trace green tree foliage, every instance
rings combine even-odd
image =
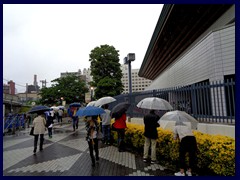
[[[118,50],[117,50],[112,46],[106,45],[102,45],[99,47],[94,48],[91,52],[89,61],[91,62],[91,74],[93,78],[93,82],[90,84],[95,87],[95,98],[100,98],[106,96],[113,96],[121,94],[123,90],[123,85],[121,81],[122,76],[122,72],[120,67]]]
[[[86,86],[86,83],[78,77],[73,75],[68,75],[68,76],[55,79],[50,82],[53,82],[52,86],[48,88],[46,87],[41,89],[39,94],[40,94],[42,98],[41,101],[42,104],[51,105],[55,104],[60,106],[61,102],[61,97],[65,100],[67,104],[74,102],[85,102],[85,93],[89,91],[88,90]]]

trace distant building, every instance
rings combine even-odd
[[[82,75],[82,73],[80,69],[76,72],[68,72],[62,73],[64,72],[60,73],[60,77],[65,77],[69,75],[73,75],[79,77],[81,78],[79,79],[82,79],[85,83],[86,81],[86,75]]]
[[[26,84],[26,92],[29,93],[38,93],[40,89],[40,86],[38,86],[37,79],[37,75],[34,75],[34,78],[33,85],[30,85]]]
[[[86,82],[88,86],[88,83],[92,81],[91,71],[90,68],[86,69],[85,67],[83,70],[83,75],[87,76],[86,77]]]
[[[27,93],[38,93],[40,88],[39,86],[32,85],[28,85],[27,88]]]
[[[8,94],[9,94],[10,90],[10,86],[7,84],[3,84],[3,93]]]
[[[3,93],[14,95],[15,95],[16,91],[15,87],[15,83],[11,80],[7,83],[9,84],[3,84]]]
[[[131,70],[132,84],[132,92],[140,92],[145,90],[145,88],[147,88],[152,82],[152,81],[145,78],[139,77],[138,75],[139,69],[133,69]],[[128,65],[122,65],[121,68],[123,76],[121,80],[124,86],[124,89],[123,94],[125,94],[129,92],[129,87],[128,82],[129,84],[128,77]]]
[[[21,102],[32,101],[36,101],[40,99],[42,97],[36,92],[32,92],[30,93],[21,93],[15,94],[19,97],[20,101]]]
[[[132,72],[132,92],[140,92],[142,91],[151,84],[152,81],[138,76],[139,69],[132,69],[131,74]],[[69,72],[61,73],[61,77],[65,77],[68,75],[74,75],[79,77],[86,82],[86,84],[90,91],[91,86],[90,88],[89,82],[90,82],[93,80],[91,75],[91,71],[90,68],[84,68],[83,71],[83,73],[80,69],[76,72]],[[122,65],[121,68],[123,75],[122,79],[121,80],[124,86],[124,89],[123,94],[128,93],[128,66],[126,65]]]

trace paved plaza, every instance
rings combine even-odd
[[[94,168],[91,165],[91,161],[87,141],[85,140],[86,132],[84,122],[79,122],[79,127],[74,133],[71,124],[55,125],[53,133],[53,138],[49,139],[46,130],[43,151],[37,151],[36,155],[33,155],[33,136],[29,135],[30,128],[26,128],[25,130],[17,131],[15,135],[5,135],[3,138],[3,176],[173,176],[174,172],[165,168],[159,164],[144,163],[141,156],[134,154],[129,151],[119,153],[117,147],[110,145],[106,145],[99,141],[99,153],[100,159]]]

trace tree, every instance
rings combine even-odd
[[[88,88],[86,87],[86,83],[78,77],[73,75],[68,75],[68,76],[55,79],[51,81],[51,82],[55,83],[50,87],[48,88],[46,87],[41,89],[39,94],[41,95],[41,103],[44,104],[52,105],[55,104],[61,104],[61,98],[63,98],[66,102],[68,104],[74,102],[85,102],[85,93],[88,92]]]
[[[122,76],[122,72],[120,67],[118,50],[117,50],[112,46],[106,45],[102,45],[99,47],[94,48],[91,52],[89,61],[91,62],[91,74],[93,78],[91,85],[95,87],[95,98],[100,98],[106,96],[115,96],[120,94],[123,90],[123,85],[121,81]]]

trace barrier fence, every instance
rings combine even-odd
[[[129,102],[131,105],[127,112],[128,116],[133,117],[143,117],[149,110],[140,109],[136,106],[138,102],[147,97],[158,97],[167,100],[172,106],[174,110],[179,110],[184,111],[196,118],[200,122],[206,123],[210,123],[231,124],[231,125],[235,124],[235,82],[232,78],[231,80],[228,79],[223,82],[219,81],[212,82],[206,81],[186,86],[181,86],[169,88],[146,91],[120,95],[113,97],[118,100],[112,103],[111,103],[109,107],[110,109],[120,102]],[[164,111],[158,111],[160,116],[164,114]]]

